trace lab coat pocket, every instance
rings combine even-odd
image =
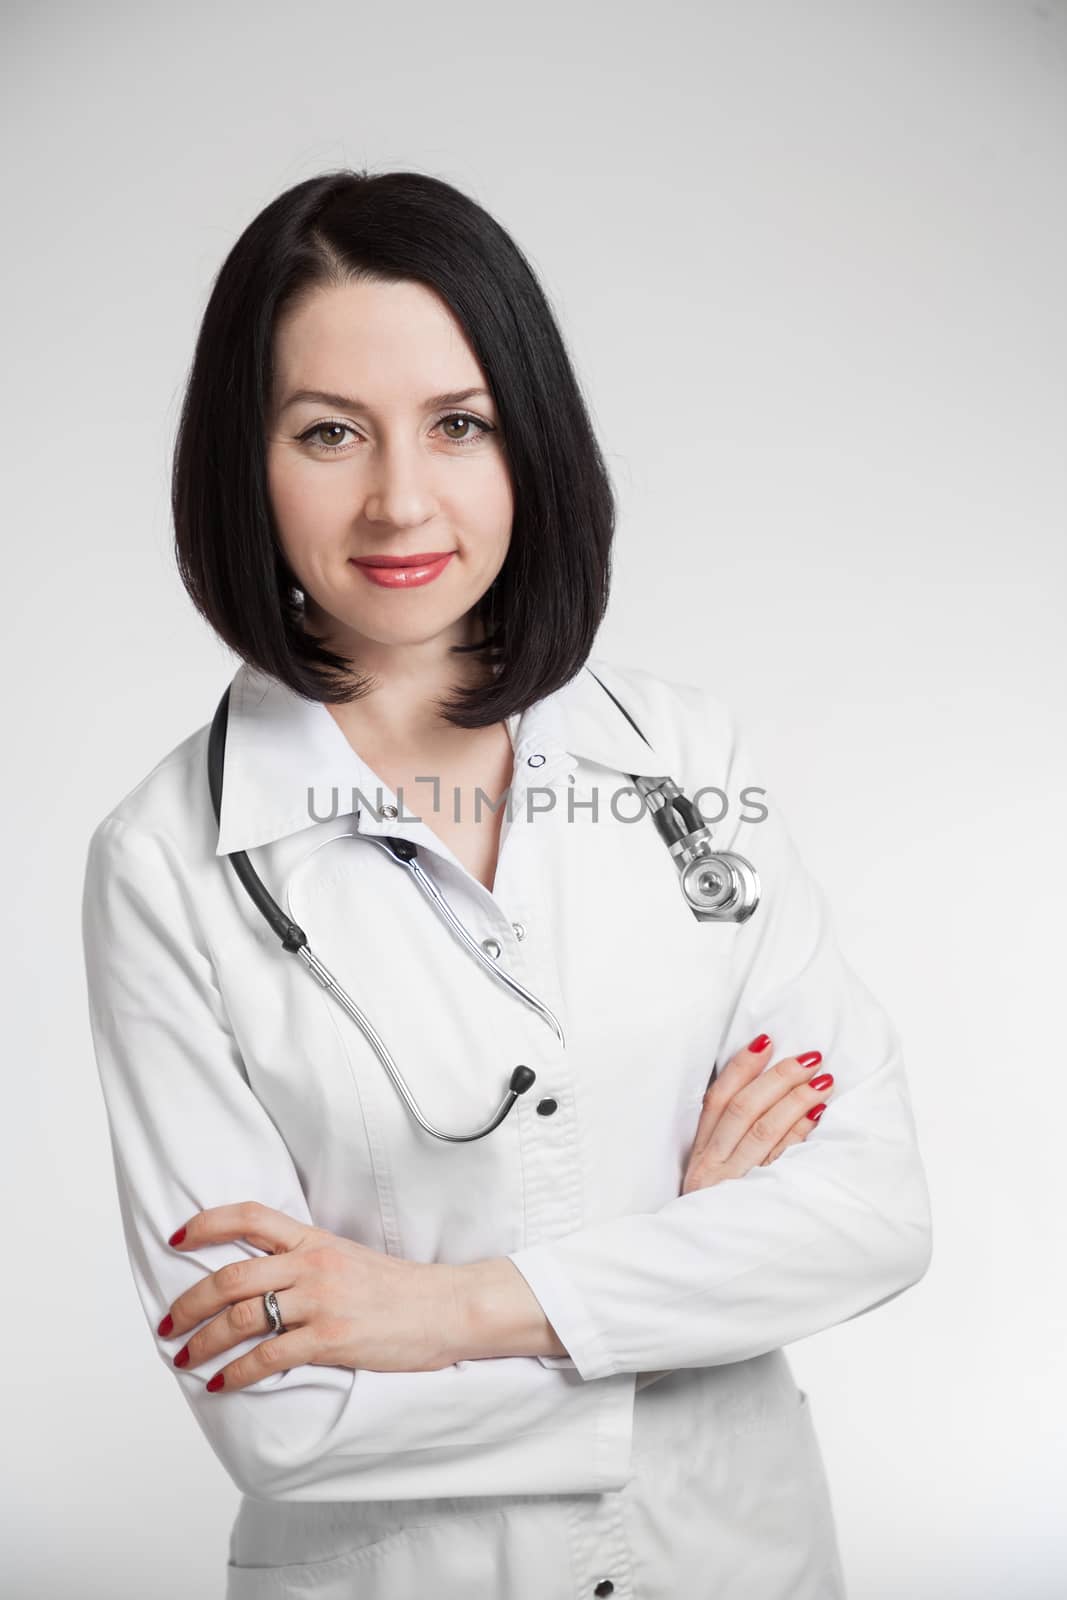
[[[645,1600],[674,1600],[681,1593],[714,1594],[717,1600],[837,1600],[844,1595],[831,1502],[806,1392],[798,1388],[780,1350],[741,1363],[675,1372],[641,1392],[635,1417],[633,1477],[623,1494],[635,1551],[662,1552],[662,1562],[635,1571],[635,1591]]]
[[[475,1600],[492,1600],[504,1594],[511,1600],[568,1600],[575,1590],[566,1541],[564,1512],[553,1499],[523,1497],[492,1511],[470,1514],[455,1510],[456,1501],[441,1502],[441,1511],[427,1510],[427,1502],[411,1502],[411,1524],[324,1560],[267,1566],[228,1565],[225,1600],[357,1600],[396,1600],[415,1595],[463,1596]],[[389,1526],[395,1506],[380,1527]]]
[[[830,1494],[807,1392],[797,1389],[794,1405],[735,1436],[728,1451],[728,1484],[725,1502],[726,1518],[715,1520],[727,1565],[724,1584],[716,1590],[722,1600],[748,1600],[752,1593],[790,1600],[844,1600],[845,1593]],[[746,1529],[742,1539],[731,1530]]]

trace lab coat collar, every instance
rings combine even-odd
[[[399,818],[383,817],[380,806],[397,800],[352,747],[323,703],[304,699],[282,683],[245,663],[238,668],[231,683],[221,814],[216,856],[253,848],[305,829],[326,818],[353,815],[360,833],[417,836],[426,825],[412,820],[432,791],[424,784],[415,796],[406,795]],[[594,659],[566,684],[522,711],[515,732],[515,768],[512,789],[550,784],[584,760],[630,775],[660,775],[665,769],[653,746],[655,731],[632,705],[633,695],[618,683],[610,665]],[[643,739],[596,680],[601,679],[641,726]],[[546,758],[530,766],[530,756]]]

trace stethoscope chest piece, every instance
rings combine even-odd
[[[698,919],[706,921],[733,920],[741,923],[751,916],[759,903],[760,889],[757,871],[746,858],[734,852],[712,853],[708,844],[706,850],[697,855],[681,870],[681,885],[686,901]]]
[[[678,869],[684,898],[697,920],[745,922],[759,905],[761,891],[758,874],[751,862],[736,852],[715,852],[710,832],[694,802],[684,795],[670,777],[644,777],[633,774],[632,781],[650,807],[654,821]]]

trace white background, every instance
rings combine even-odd
[[[446,178],[491,210],[529,255],[558,313],[612,471],[620,505],[613,601],[597,652],[713,688],[748,722],[804,856],[827,888],[847,954],[901,1029],[935,1210],[935,1261],[921,1284],[884,1309],[789,1348],[797,1377],[810,1393],[835,1499],[852,1600],[1040,1600],[1067,1592],[1064,1228],[1064,718],[1067,16],[1063,3],[451,4],[7,5],[2,14],[5,180],[3,472],[9,851],[4,941],[7,1113],[4,1119],[4,1594],[154,1600],[218,1595],[236,1497],[147,1337],[124,1252],[85,1007],[78,913],[86,843],[93,825],[177,742],[208,719],[236,663],[194,614],[172,565],[168,453],[209,282],[241,229],[280,190],[327,167],[410,168]]]

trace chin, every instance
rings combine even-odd
[[[349,617],[337,619],[337,623],[348,638],[352,649],[357,650],[361,641],[378,646],[416,646],[427,644],[440,637],[447,636],[450,642],[465,642],[469,628],[464,623],[465,612],[456,617],[449,615],[428,619],[409,618],[404,625],[398,621],[389,626],[384,625],[381,618],[363,619]]]

